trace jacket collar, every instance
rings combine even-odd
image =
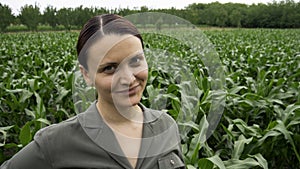
[[[79,115],[80,121],[80,125],[81,123],[82,127],[89,128],[98,128],[100,129],[104,127],[104,126],[107,127],[100,114],[96,106],[96,101],[90,105],[90,106],[84,113],[80,113]],[[143,104],[139,103],[138,105],[140,106],[143,112],[144,116],[144,123],[146,124],[150,124],[150,127],[153,122],[154,122],[161,116],[162,112],[158,111],[155,111],[144,106]]]
[[[90,138],[96,144],[106,151],[109,155],[121,165],[126,168],[132,168],[120,147],[115,136],[113,132],[110,128],[104,121],[99,112],[96,106],[96,102],[93,102],[89,108],[85,112],[78,115],[78,119],[80,124],[86,133]],[[143,104],[139,104],[143,111],[144,116],[143,135],[142,137],[144,138],[141,144],[141,148],[139,154],[140,159],[138,160],[136,168],[140,168],[144,159],[142,158],[147,156],[147,153],[153,141],[153,137],[155,134],[153,130],[153,126],[154,122],[158,119],[162,112],[146,108]]]

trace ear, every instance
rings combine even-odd
[[[89,74],[89,72],[81,65],[79,65],[80,69],[81,72],[87,85],[90,86],[94,85],[93,84],[93,81]]]

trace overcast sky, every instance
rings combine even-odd
[[[190,4],[195,3],[209,3],[217,1],[221,3],[233,2],[234,3],[256,4],[259,3],[270,3],[274,0],[212,0],[214,1],[208,0],[20,0],[1,0],[0,3],[7,5],[12,9],[13,14],[18,15],[22,6],[26,4],[31,5],[37,4],[40,8],[41,12],[48,6],[50,5],[59,9],[63,7],[69,7],[74,8],[83,5],[83,7],[104,7],[108,9],[121,8],[127,8],[133,9],[136,7],[138,8],[142,6],[146,6],[151,9],[164,8],[169,8],[174,7],[178,9],[184,8]]]

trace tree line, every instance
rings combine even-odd
[[[81,28],[88,19],[95,15],[106,13],[115,13],[124,16],[138,13],[149,12],[160,12],[175,15],[188,21],[195,25],[202,25],[222,27],[235,27],[258,28],[300,28],[300,1],[296,2],[292,0],[286,0],[278,2],[274,1],[272,3],[264,4],[262,3],[249,5],[238,3],[227,3],[223,4],[218,2],[206,3],[194,3],[189,5],[183,9],[170,8],[168,9],[150,9],[145,6],[139,8],[131,9],[126,8],[120,9],[94,8],[92,7],[89,8],[81,6],[74,8],[64,8],[58,9],[52,6],[47,6],[42,12],[39,6],[35,5],[26,5],[20,8],[20,12],[17,16],[13,16],[11,8],[7,5],[0,3],[0,27],[1,31],[7,30],[7,27],[11,25],[26,25],[29,30],[33,31],[37,30],[38,25],[50,25],[54,31],[61,24],[66,30],[70,30],[73,28]],[[151,23],[156,23],[178,24],[176,23],[171,23],[168,19],[161,18],[156,21],[151,21]],[[147,20],[142,22],[147,25]]]

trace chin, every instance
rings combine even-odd
[[[140,98],[132,98],[128,99],[120,100],[115,100],[114,103],[116,106],[123,107],[131,107],[136,105],[140,103]]]

